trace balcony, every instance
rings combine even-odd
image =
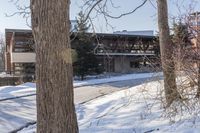
[[[36,56],[36,54],[31,52],[29,54],[28,52],[22,53],[18,53],[15,52],[11,53],[11,62],[14,63],[33,63],[37,60],[35,60]]]
[[[97,50],[95,54],[97,55],[101,55],[101,56],[105,55],[116,56],[152,56],[156,55],[155,52],[155,50],[151,49],[153,50],[142,51],[144,50],[138,50],[124,51],[117,51],[109,50],[105,51],[101,49],[99,50]]]

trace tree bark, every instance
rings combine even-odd
[[[198,60],[197,66],[198,66],[197,79],[197,92],[196,97],[199,98],[200,98],[200,62]]]
[[[178,98],[180,98],[180,96],[177,90],[176,82],[176,78],[173,58],[173,48],[172,41],[170,37],[169,27],[168,22],[168,15],[167,0],[157,0],[158,14],[158,21],[159,35],[159,39],[161,55],[162,66],[163,70],[164,78],[164,85],[165,95],[166,99],[167,107],[171,105],[172,102]]]
[[[199,98],[200,98],[200,64],[199,57],[198,58],[197,65],[198,69],[197,76],[197,92],[196,97]],[[200,33],[198,33],[197,36],[197,53],[199,53],[200,53],[200,43],[199,45],[200,41]],[[198,54],[196,55],[198,56],[200,55]]]
[[[77,120],[75,112],[73,90],[73,75],[72,70],[71,51],[69,33],[70,26],[69,23],[69,12],[70,0],[31,0],[32,28],[36,46],[36,80],[37,94],[36,98],[37,102],[37,133],[77,133],[78,129]]]

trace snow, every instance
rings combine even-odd
[[[112,76],[107,78],[99,79],[94,79],[82,81],[74,81],[74,86],[76,87],[80,86],[91,85],[105,83],[120,81],[135,79],[148,78],[156,77],[161,76],[162,76],[162,73],[139,73],[137,74],[127,74],[119,76]]]
[[[121,81],[127,80],[134,79],[148,78],[156,76],[161,75],[161,73],[141,73],[139,74],[129,74],[118,76],[112,76],[108,78],[98,79],[93,79],[81,81],[74,81],[74,87],[77,87],[91,85],[99,84],[112,82]],[[6,86],[0,87],[0,101],[6,99],[17,97],[25,96],[28,95],[32,95],[36,94],[36,87],[35,83],[26,83],[21,85],[15,86]]]
[[[9,74],[8,74],[5,72],[0,72],[0,76],[1,78],[10,77],[15,77],[13,75]]]
[[[24,84],[16,86],[6,86],[0,87],[0,101],[4,100],[5,99],[17,97],[28,95],[35,94],[36,92],[36,87],[35,83],[24,83]]]
[[[172,121],[167,117],[165,115],[165,111],[162,106],[160,99],[158,98],[158,94],[163,87],[163,82],[154,81],[146,84],[136,86],[129,89],[116,92],[96,99],[91,101],[84,104],[80,104],[76,105],[76,110],[80,133],[147,133],[151,132],[158,133],[199,133],[200,129],[200,119],[187,113],[180,115]],[[27,132],[31,133],[36,130],[36,125],[33,125],[27,128],[18,133],[27,133]]]
[[[159,81],[154,81],[142,84],[134,87],[109,94],[98,98],[83,104],[76,104],[76,110],[80,133],[138,133],[147,133],[151,132],[160,133],[199,133],[200,129],[200,123],[199,114],[196,115],[185,112],[183,114],[179,114],[175,117],[170,117],[164,113],[167,112],[163,108],[160,95],[158,95],[163,89],[163,80]],[[0,132],[3,133],[17,129],[25,125],[29,122],[32,122],[36,120],[36,105],[35,96],[26,97],[0,102]],[[11,86],[4,87],[0,87],[0,99],[16,97],[35,93],[35,83],[26,83],[15,87]],[[136,78],[146,78],[156,74],[149,73],[147,74],[132,74],[120,76],[104,79],[96,79],[85,81],[75,81],[75,87],[80,86],[111,82],[120,81]],[[36,124],[23,129],[18,133],[32,133],[36,131]]]
[[[7,133],[8,131],[12,131],[20,128],[27,124],[27,123],[36,121],[36,103],[35,99],[36,87],[35,83],[26,83],[21,85],[15,86],[4,86],[0,87],[0,133]],[[84,81],[77,81],[74,84],[75,87],[88,85],[92,85],[98,83],[103,83],[127,80],[133,77],[143,78],[147,77],[151,77],[147,75],[149,74],[128,74],[130,75],[115,76],[113,80],[112,77],[104,79],[96,79]],[[21,98],[16,99],[14,98],[19,97]],[[141,76],[144,75],[144,77]],[[30,97],[25,97],[28,96]]]
[[[36,120],[36,103],[35,96],[29,96],[31,97],[26,97],[17,99],[2,101],[0,103],[0,133],[7,133],[20,128],[30,122],[32,122]]]

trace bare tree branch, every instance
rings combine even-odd
[[[104,18],[107,24],[108,20],[107,18],[109,18],[118,19],[127,15],[129,15],[133,13],[146,4],[148,0],[142,0],[144,1],[135,8],[130,11],[128,11],[124,13],[119,14],[118,16],[114,16],[110,14],[109,10],[108,5],[111,5],[112,8],[117,8],[121,7],[119,6],[114,5],[113,1],[111,0],[96,0],[98,1],[92,0],[84,0],[84,6],[83,4],[82,8],[85,8],[86,19],[86,21],[94,10],[98,15],[103,15]],[[152,2],[151,3],[152,5]]]
[[[89,11],[86,16],[86,21],[89,17],[89,16],[93,10],[99,3],[103,1],[104,0],[99,0],[93,5],[92,5]]]
[[[9,2],[13,3],[15,6],[17,10],[16,12],[9,14],[6,13],[5,16],[7,17],[11,17],[17,15],[22,16],[26,21],[27,26],[30,27],[31,27],[29,20],[31,16],[30,10],[30,6],[28,5],[23,5],[23,7],[20,3],[19,4],[20,0],[10,0]]]
[[[119,16],[115,16],[109,15],[109,14],[105,12],[105,15],[111,18],[118,19],[124,16],[129,15],[133,13],[143,6],[144,5],[145,5],[148,0],[144,0],[143,3],[142,3],[134,9],[131,11],[124,13],[120,14]]]

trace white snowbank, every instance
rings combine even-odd
[[[80,81],[74,81],[74,86],[76,87],[80,86],[89,85],[98,84],[111,82],[120,81],[135,79],[150,78],[155,77],[162,76],[162,73],[140,73],[138,74],[127,74],[119,76],[112,76],[108,78],[99,79],[95,79]]]
[[[161,75],[161,73],[142,73],[140,74],[128,74],[120,76],[114,76],[109,78],[99,79],[95,79],[80,81],[74,81],[74,87],[78,87],[82,86],[98,84],[111,82],[120,81],[128,80],[133,79],[150,78],[156,76]],[[6,86],[0,87],[0,100],[10,98],[24,96],[34,94],[36,93],[36,87],[35,83],[26,83],[21,85],[15,86]]]
[[[35,94],[36,92],[36,87],[35,83],[24,83],[24,84],[16,86],[6,86],[0,87],[0,100],[6,99],[8,98],[12,98],[26,95]]]
[[[185,114],[182,116],[182,119],[177,118],[173,124],[170,120],[164,117],[163,116],[163,109],[161,106],[160,101],[156,99],[159,92],[158,90],[162,89],[164,83],[155,81],[128,89],[129,90],[124,90],[107,95],[96,99],[84,104],[76,105],[76,109],[78,121],[79,125],[80,133],[135,133],[133,132],[140,133],[148,132],[167,133],[199,133],[200,129],[200,123],[199,119],[194,116],[191,119],[189,115]],[[19,133],[32,133],[36,127],[36,124],[27,128]]]

